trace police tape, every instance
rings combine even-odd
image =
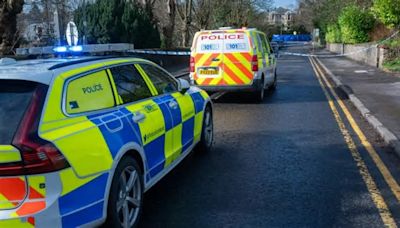
[[[285,43],[282,45],[279,46],[284,47],[300,47],[308,45],[308,46],[313,44],[309,43],[311,42],[294,42],[296,43],[292,42],[294,43]]]
[[[342,57],[354,55],[360,53],[365,52],[373,48],[377,48],[379,44],[375,44],[365,48],[355,51],[347,53],[339,54],[307,54],[301,53],[285,52],[281,52],[278,54],[283,55],[299,56],[306,57],[328,57],[326,58],[333,57]]]
[[[128,51],[129,53],[144,54],[163,55],[171,55],[184,56],[192,54],[190,53],[192,52],[184,51],[165,51],[147,50],[130,50]]]
[[[398,35],[400,31],[399,30],[395,32],[392,35],[381,41],[371,45],[369,47],[363,48],[359,50],[347,53],[337,54],[307,54],[303,53],[287,52],[282,51],[280,52],[279,53],[280,56],[285,55],[295,56],[308,57],[320,57],[322,58],[327,57],[325,58],[334,57],[343,57],[352,55],[367,51],[371,49],[376,48],[381,44],[387,41],[392,39]]]

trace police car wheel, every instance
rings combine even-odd
[[[203,126],[201,135],[201,139],[196,148],[197,151],[208,152],[210,151],[214,140],[214,132],[213,117],[211,107],[207,106],[204,113]]]
[[[131,227],[136,227],[138,223],[142,211],[143,195],[143,189],[144,189],[142,173],[136,161],[130,157],[125,157],[117,167],[112,183],[110,193],[108,206],[107,227],[122,227],[126,228]]]

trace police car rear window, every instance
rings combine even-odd
[[[31,82],[12,80],[0,80],[0,145],[4,145],[11,144],[15,133],[23,117],[26,110],[30,103],[33,94],[38,85],[37,83]]]
[[[76,114],[86,112],[95,111],[108,108],[115,106],[115,101],[113,93],[109,79],[107,74],[105,70],[93,73],[80,77],[69,82],[67,86],[66,97],[66,110],[68,114]]]
[[[238,52],[247,52],[250,50],[249,37],[244,33],[212,33],[208,34],[203,34],[199,35],[197,39],[196,52],[201,53],[208,53],[221,52],[225,53]]]

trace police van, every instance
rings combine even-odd
[[[262,101],[264,97],[264,91],[268,88],[274,89],[277,83],[276,68],[276,57],[264,33],[255,29],[247,28],[236,29],[228,28],[221,28],[217,30],[204,30],[196,33],[193,42],[191,50],[190,67],[190,75],[191,83],[207,91],[250,91],[254,93],[257,100]]]

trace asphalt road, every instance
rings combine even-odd
[[[190,156],[172,172],[145,194],[145,203],[141,227],[383,227],[383,222],[370,194],[334,117],[308,58],[302,57],[282,56],[279,60],[278,76],[279,82],[277,90],[268,94],[263,103],[254,103],[243,94],[227,94],[215,101],[215,144],[212,152],[207,154],[195,153]],[[376,183],[396,222],[400,221],[400,207],[376,166],[355,136],[354,132],[350,131],[373,179]],[[399,180],[399,159],[391,154],[390,149],[384,147],[380,140],[350,104],[346,102],[362,129],[378,152],[396,180]]]

